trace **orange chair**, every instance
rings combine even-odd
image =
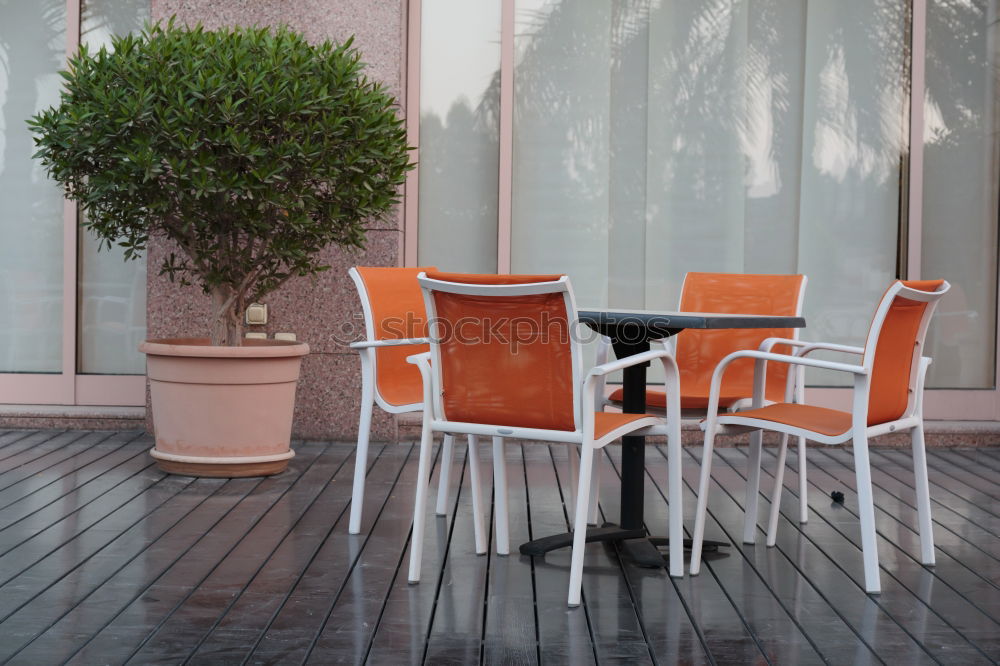
[[[827,445],[853,441],[866,590],[878,594],[880,585],[873,502],[868,453],[868,437],[895,431],[911,429],[922,563],[934,565],[934,550],[923,432],[922,395],[929,358],[922,357],[924,339],[934,308],[950,287],[944,280],[895,282],[887,290],[875,312],[864,347],[777,340],[801,348],[794,356],[761,351],[741,351],[726,356],[713,373],[706,419],[703,423],[705,438],[691,559],[691,575],[699,574],[715,435],[749,431],[759,433],[765,429],[810,439]],[[768,361],[797,366],[822,368],[853,374],[854,384],[852,411],[846,412],[787,401],[765,406]],[[732,413],[717,414],[724,391],[722,378],[734,364],[754,362],[753,409]],[[768,526],[767,546],[775,543],[787,439],[780,448]],[[803,358],[817,348],[861,356],[859,365]],[[756,513],[745,515],[745,529],[756,530]]]
[[[738,313],[783,316],[801,316],[807,277],[803,275],[738,274],[689,272],[682,283],[679,311],[729,314]],[[681,408],[689,416],[703,416],[708,406],[712,374],[719,362],[733,352],[750,349],[772,350],[774,343],[765,341],[776,338],[797,340],[798,329],[688,329],[671,339],[680,374]],[[736,363],[727,374],[721,386],[718,406],[733,411],[748,405],[753,394],[753,362],[748,360]],[[790,375],[787,367],[778,367],[768,374],[764,400],[775,402],[783,401]],[[646,394],[647,411],[665,410],[666,396],[663,390],[649,388]],[[759,467],[761,439],[758,433],[751,438],[749,474]],[[756,513],[757,499],[757,478],[748,483],[747,510]],[[805,489],[805,439],[799,439],[800,489]],[[600,405],[620,404],[623,398],[623,389],[618,388]],[[598,351],[597,363],[606,361],[610,343],[605,339]],[[809,516],[804,494],[800,507],[800,521],[804,524]],[[744,542],[752,544],[755,534],[744,534]],[[605,391],[602,385],[598,394],[600,401]]]
[[[509,554],[506,476],[502,440],[508,437],[576,444],[582,450],[574,526],[574,538],[568,597],[570,607],[580,604],[584,550],[590,494],[581,490],[589,487],[595,451],[623,435],[664,423],[651,414],[620,414],[595,412],[592,408],[598,378],[631,365],[660,360],[669,378],[676,379],[676,367],[669,353],[662,348],[596,367],[583,375],[580,345],[574,327],[579,327],[569,280],[564,276],[471,275],[428,273],[418,278],[432,325],[431,352],[410,357],[423,375],[424,413],[408,577],[411,583],[419,582],[432,437],[435,432],[465,433],[472,437],[492,436],[494,451],[494,493],[497,553]],[[481,513],[482,491],[477,480],[477,460],[470,457],[474,530],[477,553],[486,553],[487,541]],[[681,529],[671,530],[671,553],[681,553]],[[680,502],[670,505],[671,524],[679,526],[682,515]]]
[[[426,338],[426,316],[422,295],[416,279],[418,274],[433,267],[404,268],[386,267],[355,267],[348,271],[357,288],[363,311],[366,333],[365,340],[350,345],[361,353],[362,396],[349,529],[350,534],[359,534],[362,511],[370,429],[374,404],[393,414],[421,411],[423,407],[422,383],[419,371],[407,362],[407,356],[429,349]],[[448,433],[444,437],[438,493],[437,514],[446,513],[448,476],[451,465],[452,436]]]

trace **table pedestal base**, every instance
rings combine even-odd
[[[591,527],[587,529],[586,542],[618,542],[622,553],[637,566],[649,568],[665,568],[669,563],[659,548],[667,548],[669,541],[666,537],[648,537],[644,528],[634,529],[625,529],[613,523],[606,523],[600,527]],[[545,537],[521,544],[518,549],[521,554],[531,556],[541,556],[550,551],[566,547],[571,547],[573,542],[573,532],[568,532]],[[730,545],[726,542],[705,540],[703,544],[703,552],[717,551],[719,547]],[[692,544],[690,539],[684,539],[684,549],[690,549]]]

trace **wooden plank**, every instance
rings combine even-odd
[[[936,549],[936,566],[929,568],[920,566],[920,553],[919,538],[915,530],[917,522],[916,510],[903,504],[895,497],[876,486],[876,530],[895,548],[904,551],[912,563],[922,568],[915,576],[911,574],[912,565],[894,573],[910,590],[966,638],[987,654],[994,652],[1000,657],[1000,590],[987,584],[969,568],[939,548]],[[819,472],[832,480],[832,484],[841,484],[850,491],[845,491],[845,508],[856,516],[857,497],[852,464],[848,466],[847,461],[835,461],[833,466],[826,464],[831,457],[823,454]],[[886,549],[879,540],[880,560],[884,558]],[[873,468],[873,482],[879,479],[878,471]],[[924,588],[933,587],[933,594]]]
[[[67,443],[84,436],[87,432],[81,431],[64,431],[43,430],[30,432],[26,437],[16,437],[0,450],[0,477],[9,470],[15,469],[26,460],[31,460],[34,456],[30,454],[24,455],[35,447],[40,447],[34,455],[41,455],[52,451]]]
[[[860,562],[860,554],[854,546],[845,540],[830,539],[821,518],[815,517],[806,525],[798,524],[798,498],[785,491],[782,499],[776,548],[764,550],[778,573],[781,566],[773,562],[774,550],[784,556],[785,560],[805,577],[808,584],[827,602],[837,615],[856,634],[853,641],[847,639],[845,644],[852,646],[855,661],[876,661],[888,662],[898,658],[908,663],[933,663],[933,659],[913,636],[903,629],[879,603],[878,598],[867,595],[861,585],[842,568],[842,561],[853,558]],[[732,488],[733,501],[743,502],[746,459],[742,452],[722,451],[717,458],[714,476],[727,479],[725,485]],[[771,488],[768,483],[773,483],[769,468],[765,467],[761,489],[758,540],[763,541]],[[814,639],[825,646],[824,655],[834,646],[817,626],[810,632]],[[786,468],[786,477],[795,475]],[[793,482],[786,479],[786,485],[790,487]]]
[[[0,430],[0,456],[2,456],[4,448],[11,444],[37,433],[39,431],[31,430]]]
[[[566,604],[571,556],[569,547],[547,553],[542,557],[530,557],[533,575],[539,647],[541,664],[557,663],[587,664],[596,663],[596,656],[585,606],[575,609],[568,609]],[[567,516],[548,444],[528,443],[522,447],[527,483],[527,508],[529,516],[529,538],[534,539],[568,530]]]
[[[453,494],[447,517],[434,515],[434,495],[430,492],[425,510],[427,514],[419,585],[410,585],[407,581],[407,568],[409,564],[409,538],[395,552],[394,570],[388,579],[391,584],[387,589],[381,585],[375,586],[375,597],[384,600],[377,616],[377,625],[371,636],[367,660],[372,663],[415,664],[423,661],[439,586],[442,578],[453,524],[458,518],[459,493]],[[336,646],[343,639],[335,634],[336,626],[343,626],[343,610],[330,618],[309,655],[307,663],[322,664],[328,663],[337,656]],[[465,479],[465,455],[454,455],[451,475],[452,479]],[[404,508],[400,520],[407,526],[411,525],[413,513],[413,490],[408,497],[409,513]],[[472,518],[466,510],[462,519]]]
[[[154,467],[147,465],[106,492],[91,500],[74,504],[74,497],[70,496],[59,502],[55,503],[0,532],[0,585],[14,576],[73,541],[91,527],[128,504],[164,479],[165,475]],[[130,511],[135,514],[142,507],[138,505],[132,505]],[[173,490],[168,492],[177,493],[179,487],[175,481]],[[85,557],[87,553],[81,549],[79,557]],[[105,532],[105,536],[110,540],[110,532]]]
[[[26,515],[97,477],[117,464],[140,454],[138,448],[126,446],[129,442],[138,438],[141,433],[132,432],[116,434],[101,441],[90,441],[85,438],[71,445],[79,451],[65,460],[0,492],[0,527],[10,524],[12,517]]]
[[[966,489],[962,483],[946,477],[942,478],[937,475],[936,471],[929,468],[930,490],[932,513],[936,519],[961,525],[965,536],[973,541],[978,548],[995,559],[1000,557],[1000,547],[997,540],[1000,535],[1000,518],[987,510],[981,503],[966,496]],[[912,467],[905,458],[886,456],[885,451],[874,449],[871,456],[872,464],[901,483],[908,485],[912,488],[913,480]]]
[[[480,662],[483,640],[484,616],[487,599],[487,574],[491,560],[500,558],[495,551],[494,532],[490,509],[490,499],[493,488],[493,472],[492,443],[490,438],[479,438],[481,464],[483,517],[487,531],[488,548],[485,555],[477,555],[475,551],[471,482],[463,482],[458,495],[458,504],[448,543],[448,550],[436,596],[423,661],[428,664],[467,664]]]
[[[488,599],[483,637],[483,664],[526,666],[539,663],[537,620],[535,610],[532,558],[518,554],[518,545],[531,539],[529,522],[524,453],[524,445],[510,442],[507,447],[507,468],[511,554],[501,558],[491,549],[489,558]]]
[[[987,573],[997,568],[998,561],[966,537],[969,521],[949,511],[937,511],[932,503],[936,557],[935,575],[945,581],[972,601],[978,599],[977,605],[991,607],[996,603],[1000,594],[1000,584]],[[908,548],[914,558],[919,559],[919,543],[915,529],[918,522],[914,489],[883,471],[879,465],[872,464],[873,486],[881,491],[877,498],[877,509],[900,525],[883,530],[884,534]],[[853,459],[850,453],[837,448],[831,450],[821,449],[818,453],[853,473]],[[902,539],[898,539],[896,529],[904,529]],[[986,612],[1000,618],[1000,605],[995,612]]]
[[[369,451],[370,464],[365,483],[365,508],[361,535],[348,535],[346,509],[349,504],[353,473],[346,466],[341,478],[332,480],[347,501],[335,521],[329,519],[309,530],[323,536],[309,561],[296,566],[282,567],[277,573],[266,569],[260,573],[263,585],[258,589],[249,588],[215,624],[211,633],[192,655],[191,663],[215,664],[241,660],[251,654],[254,661],[302,661],[313,639],[319,632],[347,577],[356,565],[363,545],[411,455],[412,447],[387,446]],[[286,539],[281,547],[297,549],[299,544]],[[289,579],[283,570],[294,570],[295,576]],[[354,453],[354,445],[342,447]],[[270,591],[270,587],[277,587],[278,593]],[[367,642],[361,653],[367,650]]]
[[[947,477],[960,482],[968,489],[985,498],[990,498],[994,503],[1000,499],[1000,483],[997,483],[992,473],[982,474],[982,470],[970,465],[964,458],[957,456],[946,450],[931,451],[928,457],[928,467],[935,469]],[[901,451],[894,450],[889,453],[898,458],[909,458],[908,454]]]
[[[343,450],[336,455],[321,456],[326,447],[319,443],[296,446],[297,454],[286,473],[267,478],[226,515],[223,525],[202,537],[186,552],[144,587],[138,586],[129,603],[115,602],[116,614],[96,613],[101,623],[90,619],[75,624],[91,629],[94,638],[72,657],[75,663],[92,663],[96,660],[123,663],[130,658],[142,662],[155,658],[185,660],[216,621],[241,594],[248,581],[268,562],[274,550],[288,532],[300,528],[303,512],[313,508],[326,509],[321,493],[334,475],[344,470],[349,451]],[[295,569],[293,561],[285,560],[272,569],[276,578]]]
[[[48,557],[0,588],[0,660],[13,655],[96,590],[103,588],[103,593],[126,597],[133,588],[134,582],[119,579],[119,586],[107,585],[109,579],[135,561],[140,572],[168,565],[177,555],[165,554],[152,559],[146,551],[162,537],[174,548],[184,548],[208,529],[258,483],[258,479],[197,479],[177,488],[177,492],[130,524],[126,529],[117,528],[109,535],[100,535],[100,529],[91,528],[72,543]],[[83,559],[78,557],[74,545],[90,553]],[[80,636],[67,636],[63,640],[76,641]],[[100,545],[88,543],[92,535]]]
[[[917,579],[924,578],[924,586],[933,576],[879,535],[882,594],[871,596],[887,613],[935,659],[957,659],[965,663],[988,663],[983,653],[952,626],[921,598],[922,587]],[[837,564],[862,590],[864,585],[863,563],[860,548],[860,537],[857,517],[829,500],[831,490],[843,487],[846,496],[848,491],[843,479],[833,478],[819,467],[809,473],[809,502],[811,519],[802,531],[809,535],[810,539],[825,549],[843,549],[846,541],[848,548],[838,556]],[[745,465],[744,451],[730,448],[720,455],[736,467]],[[794,474],[785,469],[786,493],[798,483]],[[766,449],[763,458],[767,476],[775,457]]]
[[[0,532],[50,506],[72,496],[78,503],[81,496],[96,497],[95,489],[102,487],[106,489],[108,480],[120,476],[123,469],[131,469],[132,473],[153,462],[134,441],[130,443],[126,441],[123,446],[100,458],[70,473],[72,478],[63,478],[61,483],[57,483],[55,479],[30,494],[17,499],[0,509]],[[60,510],[57,515],[61,517],[66,513]],[[39,475],[43,478],[47,475]]]
[[[623,562],[624,572],[643,625],[650,648],[658,662],[667,664],[686,663],[711,663],[699,629],[692,619],[690,609],[679,589],[687,581],[671,579],[665,569],[654,569],[639,567],[626,558]],[[658,481],[665,485],[666,474],[661,457],[648,447],[645,455],[647,475],[644,503],[644,517],[650,533],[656,536],[666,535],[668,528],[668,506]],[[605,450],[613,456],[610,460],[604,456],[603,465],[601,499],[602,514],[605,520],[617,518],[620,513],[620,446],[612,445]]]
[[[94,444],[108,437],[111,433],[90,433],[83,431],[63,433],[29,446],[24,450],[3,461],[3,471],[0,475],[0,492],[45,471],[49,468],[78,453],[70,444],[79,440],[90,444]]]
[[[791,663],[812,663],[823,661],[794,619],[763,580],[754,565],[763,555],[751,547],[742,548],[734,546],[728,549],[729,557],[705,558],[705,572],[691,579],[692,588],[704,596],[716,596],[714,602],[719,605],[729,604],[737,616],[729,631],[734,634],[740,626],[752,639],[743,643],[751,655],[754,649],[763,653],[768,660]],[[724,542],[737,543],[742,533],[743,507],[731,502],[721,504],[717,501],[710,508],[706,525],[706,535],[716,533]],[[651,448],[647,453],[647,472],[653,484],[647,483],[660,498],[657,508],[650,514],[650,528],[666,533],[668,509],[663,491],[656,482],[667,479],[666,456],[657,448]],[[682,461],[682,472],[685,513],[691,516],[689,524],[693,523],[700,464],[693,457],[685,456]],[[693,593],[688,603],[710,647],[714,647],[709,636],[720,631],[718,625],[713,626],[711,617],[699,613],[705,606]],[[735,655],[713,649],[712,658],[719,662],[730,661]]]
[[[644,629],[633,600],[617,549],[610,544],[592,543],[586,545],[583,578],[583,601],[589,621],[598,663],[625,661],[635,664],[652,664],[654,660],[647,643]],[[570,491],[568,455],[567,446],[557,444],[549,446],[564,502],[575,501]],[[565,599],[568,582],[560,597],[565,609]]]

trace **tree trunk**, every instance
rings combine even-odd
[[[211,344],[215,346],[241,346],[243,339],[243,320],[242,315],[245,308],[242,297],[232,298],[233,292],[228,287],[220,286],[213,289],[211,294],[214,316],[211,326]]]

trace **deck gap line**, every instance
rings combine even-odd
[[[977,489],[971,486],[966,482],[958,478],[952,473],[937,464],[933,464],[938,458],[932,455],[927,455],[927,462],[928,469],[934,469],[940,474],[968,488],[974,492],[985,496],[992,500],[989,504],[1000,502],[1000,495]],[[1000,514],[991,511],[984,507],[983,511],[996,517],[1000,518]],[[931,481],[929,483],[942,487],[940,483]],[[887,459],[892,460],[890,456],[885,456]],[[966,499],[965,501],[971,501]]]
[[[31,492],[23,495],[1,507],[0,512],[51,486],[61,479],[87,467],[101,462],[107,457],[121,450],[142,436],[138,435],[125,442],[118,447],[80,467],[69,471]],[[34,514],[74,492],[99,479],[109,472],[134,459],[138,456],[145,454],[146,450],[140,450],[131,456],[110,467],[91,479],[67,490],[63,493],[25,516],[0,528],[0,532]]]
[[[389,605],[389,599],[392,595],[393,586],[399,576],[399,571],[406,559],[406,555],[409,550],[410,541],[413,539],[413,521],[411,518],[410,523],[410,528],[404,541],[403,546],[399,553],[399,558],[396,562],[396,569],[393,573],[389,586],[386,590],[385,597],[382,601],[382,605],[378,611],[378,615],[372,625],[372,632],[368,639],[368,647],[365,651],[365,657],[361,663],[367,663],[372,651],[372,648],[375,644],[375,638],[382,623],[382,619],[385,615],[385,607]],[[330,610],[327,612],[326,617],[310,643],[306,655],[302,660],[303,665],[309,660],[309,657],[313,652],[326,624],[330,620],[330,616],[333,612],[334,606],[330,606]],[[441,451],[444,447],[444,441],[434,454],[434,457],[431,462],[431,468],[428,473],[432,475],[434,470],[441,458]],[[454,504],[456,508],[452,515],[454,523],[454,515],[458,513],[458,504]],[[421,446],[418,444],[411,444],[411,453],[414,448]],[[441,483],[440,479],[441,473],[439,469],[438,474],[438,483]],[[379,515],[383,514],[380,509]],[[465,470],[464,463],[462,469]],[[367,544],[367,536],[365,541]]]
[[[757,647],[763,658],[769,664],[774,663],[761,643],[756,631],[751,627],[739,606],[735,602],[731,594],[712,567],[710,562],[705,562],[706,567],[729,602],[732,606],[734,611]],[[784,605],[777,598],[773,591],[760,576],[755,567],[751,567],[761,580],[764,586],[786,614],[791,617]],[[662,490],[656,483],[648,469],[644,469],[644,473],[651,481],[664,502],[668,502]],[[802,634],[808,639],[808,637],[795,620],[791,618]],[[690,485],[682,480],[682,483],[690,489],[693,494],[697,494],[695,490],[691,489]],[[725,531],[720,521],[716,520],[713,513],[712,519]],[[749,563],[741,549],[740,554],[744,561]],[[821,653],[816,649],[817,654],[822,658]],[[685,527],[685,533],[691,536]]]
[[[949,627],[959,636],[981,653],[985,657],[990,660],[992,659],[980,646],[967,637],[964,633],[954,626],[938,611],[922,598],[892,572],[880,563],[879,568],[915,599],[932,613],[938,617],[945,625]],[[928,569],[906,551],[879,531],[876,530],[878,535],[889,543],[924,570]],[[954,591],[964,600],[978,610],[982,611],[976,606],[969,601],[949,584],[937,576],[931,569],[930,573],[935,576],[935,580],[937,580]],[[840,529],[822,515],[819,516],[835,531],[840,534],[851,543],[845,532]],[[848,507],[843,508],[854,517],[858,518],[857,514]],[[822,491],[812,479],[807,482],[816,489]],[[828,476],[835,477],[820,466],[816,466]],[[997,623],[990,615],[983,613],[990,619]],[[786,468],[790,466],[786,460]],[[883,513],[888,513],[882,509]],[[765,466],[762,465],[762,471]],[[773,477],[769,472],[769,475]]]
[[[123,501],[123,502],[76,534],[68,537],[45,552],[42,556],[7,579],[0,582],[0,588],[11,580],[64,546],[80,536],[94,525],[125,506],[130,502],[164,480],[165,475],[154,481]],[[43,531],[50,529],[77,513],[92,502],[88,502],[78,508],[55,521],[38,532],[19,542],[1,553],[0,557],[6,556],[9,552],[33,539]],[[142,473],[155,463],[151,463],[115,486],[116,487]]]
[[[146,551],[150,546],[158,541],[163,536],[161,535],[145,546],[141,551],[130,558],[116,569],[97,586],[89,592],[78,602],[64,612],[54,621],[11,655],[12,658],[58,623],[65,616],[93,594],[97,590],[101,588],[104,584]],[[4,622],[15,614],[22,608],[59,582],[83,563],[90,559],[93,555],[107,547],[108,543],[100,549],[80,563],[75,566],[68,572],[23,603],[16,609],[1,620],[0,623]],[[175,526],[226,485],[226,483],[222,483],[193,507],[182,515],[165,530],[164,534]],[[175,494],[168,499],[171,499],[177,495]]]
[[[446,541],[437,575],[437,579],[424,639],[423,653],[421,659],[422,664],[426,663],[430,635],[432,630],[444,577],[444,572],[447,565],[452,543],[454,529],[458,519],[458,511],[466,467],[468,463],[468,455],[463,460],[454,502],[453,518],[449,527]],[[427,504],[432,498],[425,495],[425,513]],[[428,481],[427,495],[431,495]],[[470,488],[471,486],[471,473],[470,475]],[[443,443],[439,450],[443,448]],[[425,521],[425,531],[427,526]]]
[[[0,450],[8,446],[31,436],[40,431],[30,431],[32,430],[24,431],[10,430],[3,433],[3,435],[13,434],[15,433],[21,435],[10,440],[0,444]]]
[[[0,462],[14,458],[22,454],[33,452],[36,447],[42,446],[65,435],[75,435],[48,451],[28,460],[19,463],[12,467],[7,468],[0,471],[0,480],[5,475],[63,450],[92,433],[84,430],[78,431],[72,431],[66,430],[54,434],[46,439],[34,443],[30,446],[0,460]],[[0,488],[1,491],[14,485],[20,481],[18,481]],[[40,471],[48,469],[49,466]]]
[[[57,453],[63,452],[72,445],[92,433],[87,431],[80,431],[84,433],[61,444],[49,451],[35,458],[3,471],[0,476],[10,473]],[[44,467],[33,472],[31,476],[20,479],[0,488],[0,492],[13,487],[33,476],[42,473],[54,466],[69,460],[80,453],[74,453],[70,455],[50,463]],[[98,439],[94,444],[98,444],[109,438],[113,433],[111,433],[101,439]],[[45,443],[40,441],[36,446]],[[48,441],[55,438],[50,438]]]
[[[111,618],[107,621],[70,655],[63,663],[67,663],[81,650],[123,613],[126,609],[163,576],[182,558],[206,536],[210,534],[213,528],[239,506],[241,502],[255,490],[267,477],[263,477],[255,484],[215,521],[206,529],[204,534],[193,542],[172,560],[167,565],[162,572],[136,594]],[[118,569],[108,578],[84,597],[55,621],[51,624],[49,628],[53,627],[64,617],[80,605],[88,598],[135,558],[131,558],[124,566]],[[144,548],[142,553],[159,540],[159,537]],[[46,632],[43,632],[30,641],[36,640]],[[226,485],[225,483],[219,486],[219,490]],[[23,646],[19,652],[31,643]],[[126,660],[130,659],[134,651]],[[167,530],[173,528],[176,523]],[[200,584],[204,578],[197,583]]]
[[[686,599],[678,587],[677,581],[668,575],[667,577],[674,588],[685,612],[701,643],[705,654],[713,666],[718,664],[708,645],[707,639],[704,634],[699,624],[696,620],[693,612]],[[617,477],[621,482],[621,473],[619,467],[609,454],[605,457]],[[658,484],[654,484],[658,492],[665,501],[666,499]],[[644,528],[648,529],[644,522]]]
[[[540,665],[541,661],[540,628],[538,606],[538,597],[534,556],[529,558],[530,576],[532,588],[533,608],[533,615],[535,631],[535,641],[536,663]],[[522,465],[522,473],[524,478],[526,513],[526,519],[529,541],[535,540],[531,519],[531,508],[530,491],[527,473],[528,464],[525,455],[525,444],[522,440],[519,446]]]
[[[90,466],[100,462],[105,458],[117,452],[139,437],[137,434],[132,440],[128,440],[94,459],[78,467],[75,467],[56,477],[44,485],[30,492],[19,495],[17,499],[15,499],[0,507],[0,511],[5,509],[58,482],[59,480],[78,472]],[[57,498],[45,505],[46,506],[51,503],[81,487],[90,481],[88,481],[78,486],[68,490]],[[93,442],[91,446],[95,446],[103,443],[110,439],[114,433],[113,433],[102,439]],[[88,449],[65,459],[60,462],[66,462],[77,456],[90,450]],[[103,473],[102,473],[90,480],[98,479]],[[24,481],[33,477],[33,475],[21,480]],[[16,482],[7,488],[17,485]],[[39,470],[40,473],[46,470]]]
[[[166,503],[176,497],[194,482],[194,478],[159,504],[140,516],[134,521],[121,529],[116,536],[82,560],[78,562],[70,569],[31,598],[25,604],[54,585],[106,548],[128,530],[134,527]],[[0,581],[0,589],[59,549],[65,546],[81,536],[95,525],[122,508],[124,503],[79,533],[70,537],[45,554],[42,558],[29,564],[5,580]],[[129,502],[136,497],[144,493],[168,477],[164,476],[129,499]],[[0,624],[20,609],[24,603],[8,615],[0,618]]]
[[[979,465],[974,461],[962,455],[950,456],[942,455],[953,451],[935,451],[933,456],[928,456],[941,461],[974,477],[985,483],[995,486],[999,485],[996,480],[983,475],[980,471],[982,467],[985,467],[995,475],[998,471],[991,465]],[[962,463],[955,460],[956,457],[963,461]],[[1000,496],[996,497],[1000,501]],[[961,453],[956,450],[955,453]]]
[[[483,610],[481,627],[479,664],[482,666],[485,660],[485,642],[487,622],[489,595],[490,567],[493,561],[492,557],[495,547],[493,547],[494,541],[496,513],[495,508],[496,488],[495,484],[491,484],[490,513],[486,526],[488,538],[487,542],[485,584],[483,603]],[[503,464],[506,464],[505,450],[507,444],[503,445],[504,453]],[[508,521],[510,515],[509,496],[508,498]],[[493,465],[497,464],[496,460],[493,460]],[[471,473],[470,475],[470,491],[471,489]]]
[[[566,499],[562,485],[560,482],[557,464],[552,448],[555,444],[548,443],[544,443],[552,466],[552,471],[559,496],[565,523],[571,532],[572,523],[570,522]],[[585,590],[581,589],[581,604],[578,608],[583,608],[592,650],[594,654],[595,663],[599,665],[600,661],[597,643],[589,607],[587,603]],[[571,451],[568,455],[572,455]]]
[[[927,570],[944,586],[950,589],[996,624],[1000,625],[1000,621],[996,619],[988,612],[981,609],[978,605],[968,598],[946,580],[942,579],[933,568],[929,568],[922,563],[914,556],[896,544],[894,540],[887,535],[882,533],[880,529],[876,532],[903,553],[918,566]],[[908,530],[919,538],[919,534],[915,531],[906,523],[900,520],[891,512],[881,507],[876,502],[876,507],[884,514],[897,523]],[[853,473],[852,469],[842,462],[835,459],[829,456],[825,456],[834,463],[848,470]],[[996,585],[983,577],[972,569],[963,563],[962,566],[977,576],[995,587]],[[940,550],[949,557],[957,562],[962,563],[959,559],[954,557],[948,552],[936,545],[935,548]],[[859,518],[856,512],[846,505],[843,509],[856,518]],[[830,473],[823,470],[829,476],[836,478]],[[891,495],[892,494],[878,486],[884,492]],[[910,590],[907,586],[903,585],[906,589]],[[856,495],[856,490],[852,491]]]
[[[0,528],[0,534],[21,522],[35,515],[40,511],[65,498],[69,495],[80,490],[91,483],[103,478],[108,473],[134,460],[139,456],[147,453],[143,450],[125,459],[86,482],[69,490],[38,508]],[[81,509],[103,496],[126,481],[153,465],[155,461],[149,460],[145,467],[140,469],[119,481],[87,502],[76,507],[73,511],[61,515],[58,519],[44,528],[38,529],[39,532],[51,526],[76,513]],[[26,497],[27,495],[0,509],[2,510],[14,505]],[[0,552],[0,557],[10,550]]]
[[[202,635],[188,653],[182,664],[187,664],[240,599],[248,586],[253,582],[292,532],[322,495],[326,488],[349,460],[353,460],[357,453],[356,449],[353,456],[349,453],[337,464],[337,468],[332,471],[320,490],[289,527],[257,568],[249,577],[246,584],[229,602],[216,617],[214,622]],[[280,604],[259,634],[243,659],[244,663],[253,654],[278,615],[284,607],[295,588],[326,542],[351,503],[349,501],[340,512],[319,544],[285,595]],[[302,478],[323,455],[325,451],[321,449],[313,460],[300,472],[298,477],[271,504],[252,525],[247,528],[245,533],[222,557],[202,579],[206,580],[243,541],[257,525],[274,507]],[[198,588],[197,584],[163,619],[128,657],[130,659],[158,632],[167,619],[181,607]],[[371,471],[385,450],[384,445],[367,468],[366,474]],[[323,442],[319,444],[325,448],[329,446],[329,442]]]
[[[798,566],[793,558],[780,546],[774,546],[781,552],[795,569],[801,573],[811,586],[830,606],[834,611],[872,652],[872,653],[880,662],[887,663],[878,656],[853,625],[829,600],[826,596]],[[797,530],[800,536],[808,541],[829,561],[860,589],[862,587],[840,566],[839,562],[828,553],[807,534],[798,527],[798,523],[787,516],[784,511],[779,511],[779,516]],[[869,599],[876,604],[885,615],[896,624],[899,625],[898,620],[884,608],[878,599],[869,595],[862,588],[862,593]],[[926,652],[935,663],[941,663],[926,651],[922,643],[914,638],[910,632],[900,625],[901,630]],[[723,456],[718,456],[745,482],[746,478],[740,470]],[[770,499],[761,492],[761,495],[770,506]],[[850,546],[856,547],[852,542],[848,542]]]
[[[930,484],[934,489],[942,491],[956,498],[959,502],[970,505],[994,518],[1000,519],[1000,517],[987,510],[982,506],[953,492],[947,487],[930,480]],[[970,520],[959,511],[943,503],[934,497],[932,491],[930,499],[933,504],[965,520]],[[901,478],[889,470],[878,467],[881,472],[913,490],[913,486],[905,478]],[[912,471],[905,468],[897,461],[883,456],[890,468],[898,468],[906,472],[908,476],[912,476]],[[982,525],[976,525],[984,531],[995,537],[1000,538],[1000,535]],[[963,481],[955,481],[964,485]]]
[[[970,464],[977,465],[982,465],[994,471],[1000,473],[1000,465],[995,464],[993,458],[986,456],[980,456],[984,460],[977,460],[970,453],[978,449],[962,448],[952,448],[947,450],[954,453],[964,459],[968,460]]]
[[[306,573],[326,543],[338,523],[344,514],[351,505],[349,501],[345,508],[341,512],[334,524],[327,533],[317,549],[310,558],[283,599],[279,607],[272,615],[244,659],[241,664],[245,663],[252,657],[253,653],[257,648],[278,616],[285,606]],[[306,656],[310,653],[315,642],[321,634],[344,590],[351,576],[363,554],[371,535],[371,529],[369,529],[367,534],[365,534],[360,547],[357,552],[357,556],[350,562],[343,579],[331,602],[323,620],[319,625],[319,628]],[[377,523],[378,519],[382,514],[392,494],[393,490],[398,482],[413,451],[413,445],[411,444],[394,479],[389,491],[379,507],[372,522],[373,527]],[[368,478],[368,474],[373,470],[376,463],[381,459],[382,455],[389,447],[388,445],[383,445],[378,454],[366,470],[366,479]]]
[[[917,601],[924,606],[932,613],[938,617],[958,635],[965,640],[978,651],[982,653],[982,649],[954,627],[926,602],[918,596],[892,573],[880,563],[879,569],[897,583]],[[863,588],[861,584],[856,581],[838,563],[837,565],[845,574],[850,579],[871,599],[881,608],[885,611],[888,616],[909,636],[937,663],[942,663],[930,653],[922,641],[918,641],[915,636],[894,617],[884,605],[881,600],[880,595],[869,595]],[[861,548],[848,538],[846,534],[823,515],[816,511],[813,512],[826,523],[832,530],[840,535],[851,545],[855,547],[860,557],[861,554]],[[798,498],[797,489],[793,489],[783,485],[785,491],[790,492],[793,497]],[[762,464],[761,469],[773,479],[773,475]],[[818,490],[822,492],[812,479],[807,482]],[[820,547],[804,532],[801,533],[818,547]],[[736,466],[730,465],[735,471]],[[900,551],[906,553],[902,549],[897,547]],[[790,467],[789,466],[786,460],[786,467]]]
[[[30,433],[24,437],[18,439],[13,442],[9,442],[8,445],[18,443],[37,435],[48,434],[47,438],[36,442],[30,446],[14,453],[0,458],[0,463],[15,457],[29,450],[34,446],[38,446],[69,433],[69,430],[63,429],[62,430],[50,431],[37,430]],[[25,463],[20,464],[6,469],[0,470],[0,477],[8,472],[18,468]],[[78,437],[71,439],[66,443],[71,443],[84,435],[79,435]]]
[[[116,619],[147,590],[170,571],[177,562],[204,539],[219,522],[233,511],[265,481],[271,477],[261,477],[259,481],[249,490],[218,520],[186,549],[171,561],[156,578],[151,581],[96,632],[70,656],[70,658],[81,650]],[[246,536],[249,532],[267,513],[274,504],[273,501],[271,507],[262,512],[261,516],[248,527],[246,533],[232,546],[223,554],[221,559],[214,565],[170,611],[166,613],[147,635],[133,650],[126,658],[126,662],[134,656],[162,626],[183,603],[197,590],[199,585],[205,580]],[[276,503],[298,482],[298,478],[275,499]],[[318,455],[303,469],[303,473],[310,468],[319,459]]]
[[[993,560],[1000,562],[1000,557],[986,551],[977,544],[971,541],[948,525],[933,519],[936,526],[948,532],[969,546],[983,553],[983,555]],[[985,582],[996,588],[1000,589],[1000,584],[986,578],[978,571],[966,564],[964,560],[950,552],[949,548],[935,543],[935,548],[946,554]],[[900,503],[916,511],[916,507],[904,500],[895,493],[873,480],[871,485],[878,488],[884,493],[894,498]],[[899,520],[890,512],[883,508],[883,512],[895,519],[915,534],[919,536],[918,532],[904,522]],[[849,468],[846,464],[823,451],[824,455],[835,464]],[[902,483],[898,478],[876,466],[875,468],[881,473]]]

